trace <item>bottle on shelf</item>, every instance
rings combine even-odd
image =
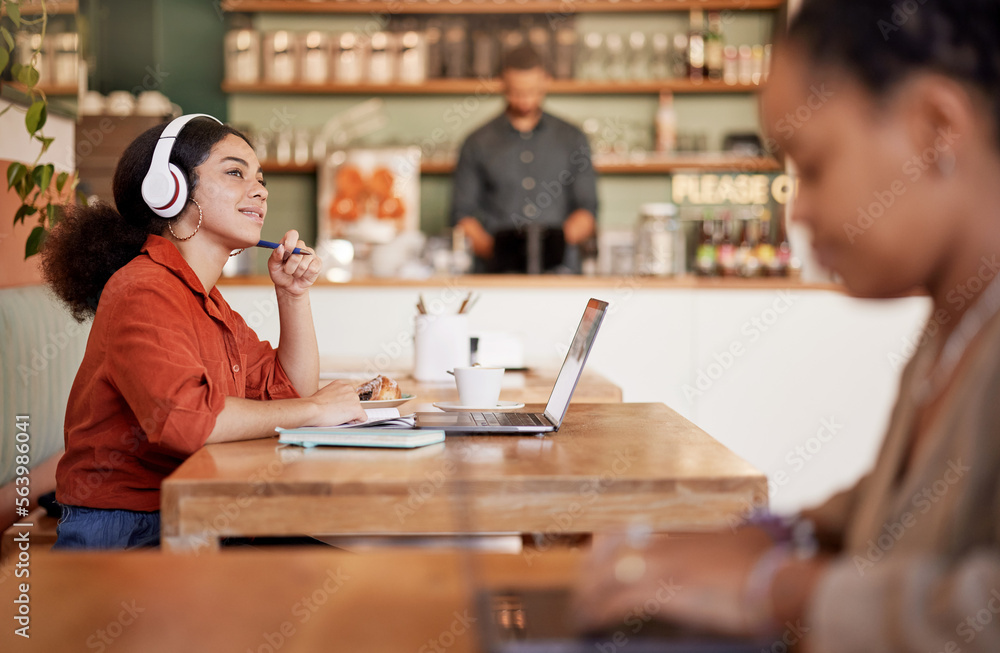
[[[671,75],[670,42],[668,35],[661,33],[654,33],[651,37],[650,41],[651,47],[651,58],[649,68],[649,74],[652,79],[668,79]]]
[[[720,275],[726,277],[734,276],[737,270],[736,263],[736,248],[733,242],[732,235],[734,228],[734,222],[730,211],[723,211],[720,216],[720,225],[716,228],[721,232],[722,238],[717,247],[718,270]]]
[[[743,230],[743,236],[736,257],[737,271],[740,276],[748,278],[758,276],[761,271],[760,261],[757,255],[757,247],[760,236],[760,219],[746,214],[742,222]]]
[[[776,273],[776,276],[788,276],[797,271],[798,263],[793,257],[785,223],[784,215],[779,214],[778,219],[778,234],[776,240],[779,243],[776,251],[776,263],[773,269]]]
[[[688,75],[691,81],[698,83],[704,81],[705,73],[705,39],[704,12],[698,8],[690,11],[690,27],[688,35]]]
[[[708,13],[708,30],[705,37],[705,68],[708,79],[712,81],[722,81],[723,77],[725,60],[722,21],[720,12],[714,11]]]
[[[761,273],[768,276],[776,276],[775,269],[777,262],[776,252],[772,237],[773,231],[771,227],[772,217],[771,212],[766,209],[762,213],[760,219],[760,233],[756,250],[756,257],[760,264]]]
[[[673,102],[673,94],[667,90],[660,93],[659,106],[656,116],[656,148],[657,152],[666,154],[675,152],[677,147],[677,117]]]
[[[700,276],[715,276],[718,272],[718,266],[716,240],[716,223],[713,218],[711,209],[705,208],[700,225],[700,233],[697,248],[695,254],[695,271]]]
[[[612,32],[605,35],[604,39],[607,56],[606,69],[606,75],[608,79],[622,81],[626,79],[628,72],[628,62],[625,42],[621,34]]]
[[[733,45],[726,45],[724,49],[723,80],[726,85],[732,86],[739,83],[739,52],[737,47]]]
[[[689,78],[689,73],[688,34],[679,32],[674,35],[671,47],[670,65],[672,77],[679,79]]]
[[[758,85],[764,82],[764,47],[760,44],[752,46],[751,52],[752,54],[751,75],[752,83]]]
[[[733,269],[732,274],[741,277],[752,276],[749,274],[751,265],[750,258],[751,248],[749,240],[751,238],[750,231],[750,220],[743,216],[739,218],[735,219],[732,224],[734,235],[733,240],[734,244]],[[739,245],[735,245],[738,241]]]

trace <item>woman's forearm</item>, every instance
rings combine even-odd
[[[304,397],[314,394],[318,390],[319,372],[319,358],[317,341],[308,292],[298,295],[292,295],[277,289],[277,301],[279,314],[280,334],[278,357],[282,367],[298,393]]]
[[[352,384],[338,380],[328,384],[309,397],[263,401],[236,397],[226,397],[224,406],[205,444],[212,443],[261,438],[275,435],[275,427],[295,428],[305,426],[331,426],[367,418]]]
[[[294,428],[315,423],[320,411],[316,403],[307,399],[291,399],[263,401],[234,397],[226,397],[224,410],[218,416],[214,427],[205,444],[253,439],[274,436],[276,427]]]

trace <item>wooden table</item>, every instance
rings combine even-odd
[[[575,577],[579,558],[570,552],[550,553],[528,561],[522,556],[478,554],[475,559],[453,552],[387,552],[358,555],[311,547],[306,549],[258,551],[235,550],[223,556],[170,555],[158,552],[128,553],[37,553],[32,556],[29,580],[14,579],[11,568],[1,569],[0,597],[9,615],[19,594],[18,582],[30,582],[30,640],[14,635],[15,622],[8,617],[0,633],[0,650],[40,652],[99,650],[124,653],[239,652],[314,653],[318,651],[438,651],[463,653],[480,650],[471,594],[473,587],[467,573],[471,561],[487,587],[513,582],[522,587],[564,587]]]
[[[307,534],[366,535],[414,535],[470,533],[531,533],[553,536],[624,528],[637,522],[657,531],[721,528],[744,516],[750,506],[767,504],[766,476],[663,404],[577,404],[570,408],[560,431],[542,438],[530,436],[449,436],[446,442],[413,450],[278,447],[275,438],[209,445],[194,454],[164,481],[161,500],[163,547],[177,550],[216,546],[219,537]]]
[[[546,403],[559,369],[538,369],[532,368],[524,372],[506,371],[499,400],[526,403]],[[416,395],[416,401],[402,405],[402,411],[423,410],[437,410],[430,405],[435,402],[459,400],[455,382],[426,382],[416,381],[410,372],[398,371],[389,371],[382,373],[398,381],[402,393]],[[601,403],[622,401],[622,389],[596,372],[585,369],[574,392],[571,403]],[[367,376],[362,372],[345,371],[336,375],[359,384],[374,375]],[[333,363],[324,362],[323,369],[346,369]],[[320,383],[328,382],[328,378]]]

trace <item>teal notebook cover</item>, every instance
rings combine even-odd
[[[394,448],[411,449],[445,441],[445,433],[441,430],[413,429],[331,429],[327,430],[315,428],[295,429],[279,429],[279,443],[306,447],[329,446]]]

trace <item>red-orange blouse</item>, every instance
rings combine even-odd
[[[65,452],[57,467],[57,500],[63,504],[154,512],[160,508],[160,488],[162,480],[205,443],[228,396],[263,400],[299,397],[278,361],[276,349],[260,339],[214,288],[207,294],[198,278],[173,244],[160,236],[149,236],[140,254],[112,276],[102,292],[82,362],[69,395],[65,424]]]

